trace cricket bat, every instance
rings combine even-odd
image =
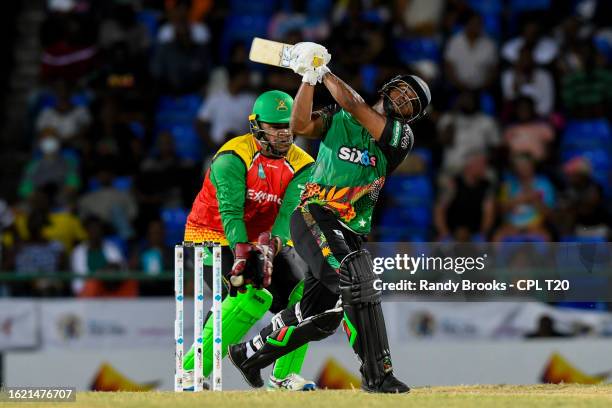
[[[252,42],[249,57],[251,61],[280,67],[289,69],[290,67],[291,50],[293,45],[278,42],[255,37]],[[315,68],[325,63],[323,59],[315,56],[312,64]]]

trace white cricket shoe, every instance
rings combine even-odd
[[[193,370],[185,370],[183,373],[183,391],[194,391],[194,377]],[[209,389],[209,385],[205,380],[203,383],[203,387],[204,391]]]
[[[278,379],[271,375],[268,382],[267,387],[267,391],[275,391],[279,390],[284,391],[313,391],[317,388],[313,381],[304,379],[304,378],[297,374],[291,374],[284,379]]]

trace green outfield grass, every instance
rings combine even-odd
[[[77,402],[59,404],[51,403],[39,404],[44,407],[89,408],[139,408],[143,407],[180,408],[194,407],[203,408],[230,408],[317,407],[347,408],[370,407],[390,408],[407,407],[432,408],[461,407],[471,408],[490,407],[500,408],[507,407],[530,407],[545,408],[570,407],[574,408],[589,407],[612,407],[612,384],[605,385],[564,385],[506,386],[501,385],[481,386],[427,387],[416,388],[408,395],[375,395],[357,391],[320,391],[308,393],[298,393],[255,391],[242,392],[234,391],[219,393],[208,392],[175,394],[171,392],[115,393],[104,393],[86,392],[77,394]],[[5,404],[2,406],[34,406],[31,404],[20,405],[12,404]]]

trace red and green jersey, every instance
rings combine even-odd
[[[303,204],[317,204],[329,209],[350,229],[362,235],[370,232],[373,210],[386,177],[402,162],[412,148],[413,142],[413,134],[408,124],[396,120],[388,119],[382,134],[378,141],[347,111],[332,106],[320,112],[325,122],[324,134],[310,179],[302,195]]]
[[[237,242],[255,242],[261,232],[270,231],[285,242],[289,241],[289,217],[299,203],[301,193],[310,174],[313,158],[297,146],[293,145],[284,158],[269,158],[261,154],[261,146],[251,133],[230,140],[217,152],[210,167],[206,173],[202,188],[195,199],[187,221],[185,232],[185,240],[194,242],[213,241],[234,247]]]

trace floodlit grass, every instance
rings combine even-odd
[[[361,391],[322,391],[298,393],[255,391],[230,391],[219,393],[210,392],[196,393],[154,392],[130,393],[126,392],[110,393],[83,392],[77,394],[77,403],[29,403],[21,406],[63,407],[68,408],[139,408],[143,407],[180,408],[194,407],[203,408],[229,408],[318,407],[347,408],[370,407],[390,408],[409,407],[429,408],[464,407],[474,408],[487,407],[501,408],[508,407],[530,407],[545,408],[570,407],[574,408],[589,407],[612,407],[612,384],[604,385],[541,385],[529,386],[495,385],[439,387],[423,387],[413,389],[410,394],[398,395],[390,395],[368,394]],[[16,406],[16,404],[0,403],[0,406]]]

